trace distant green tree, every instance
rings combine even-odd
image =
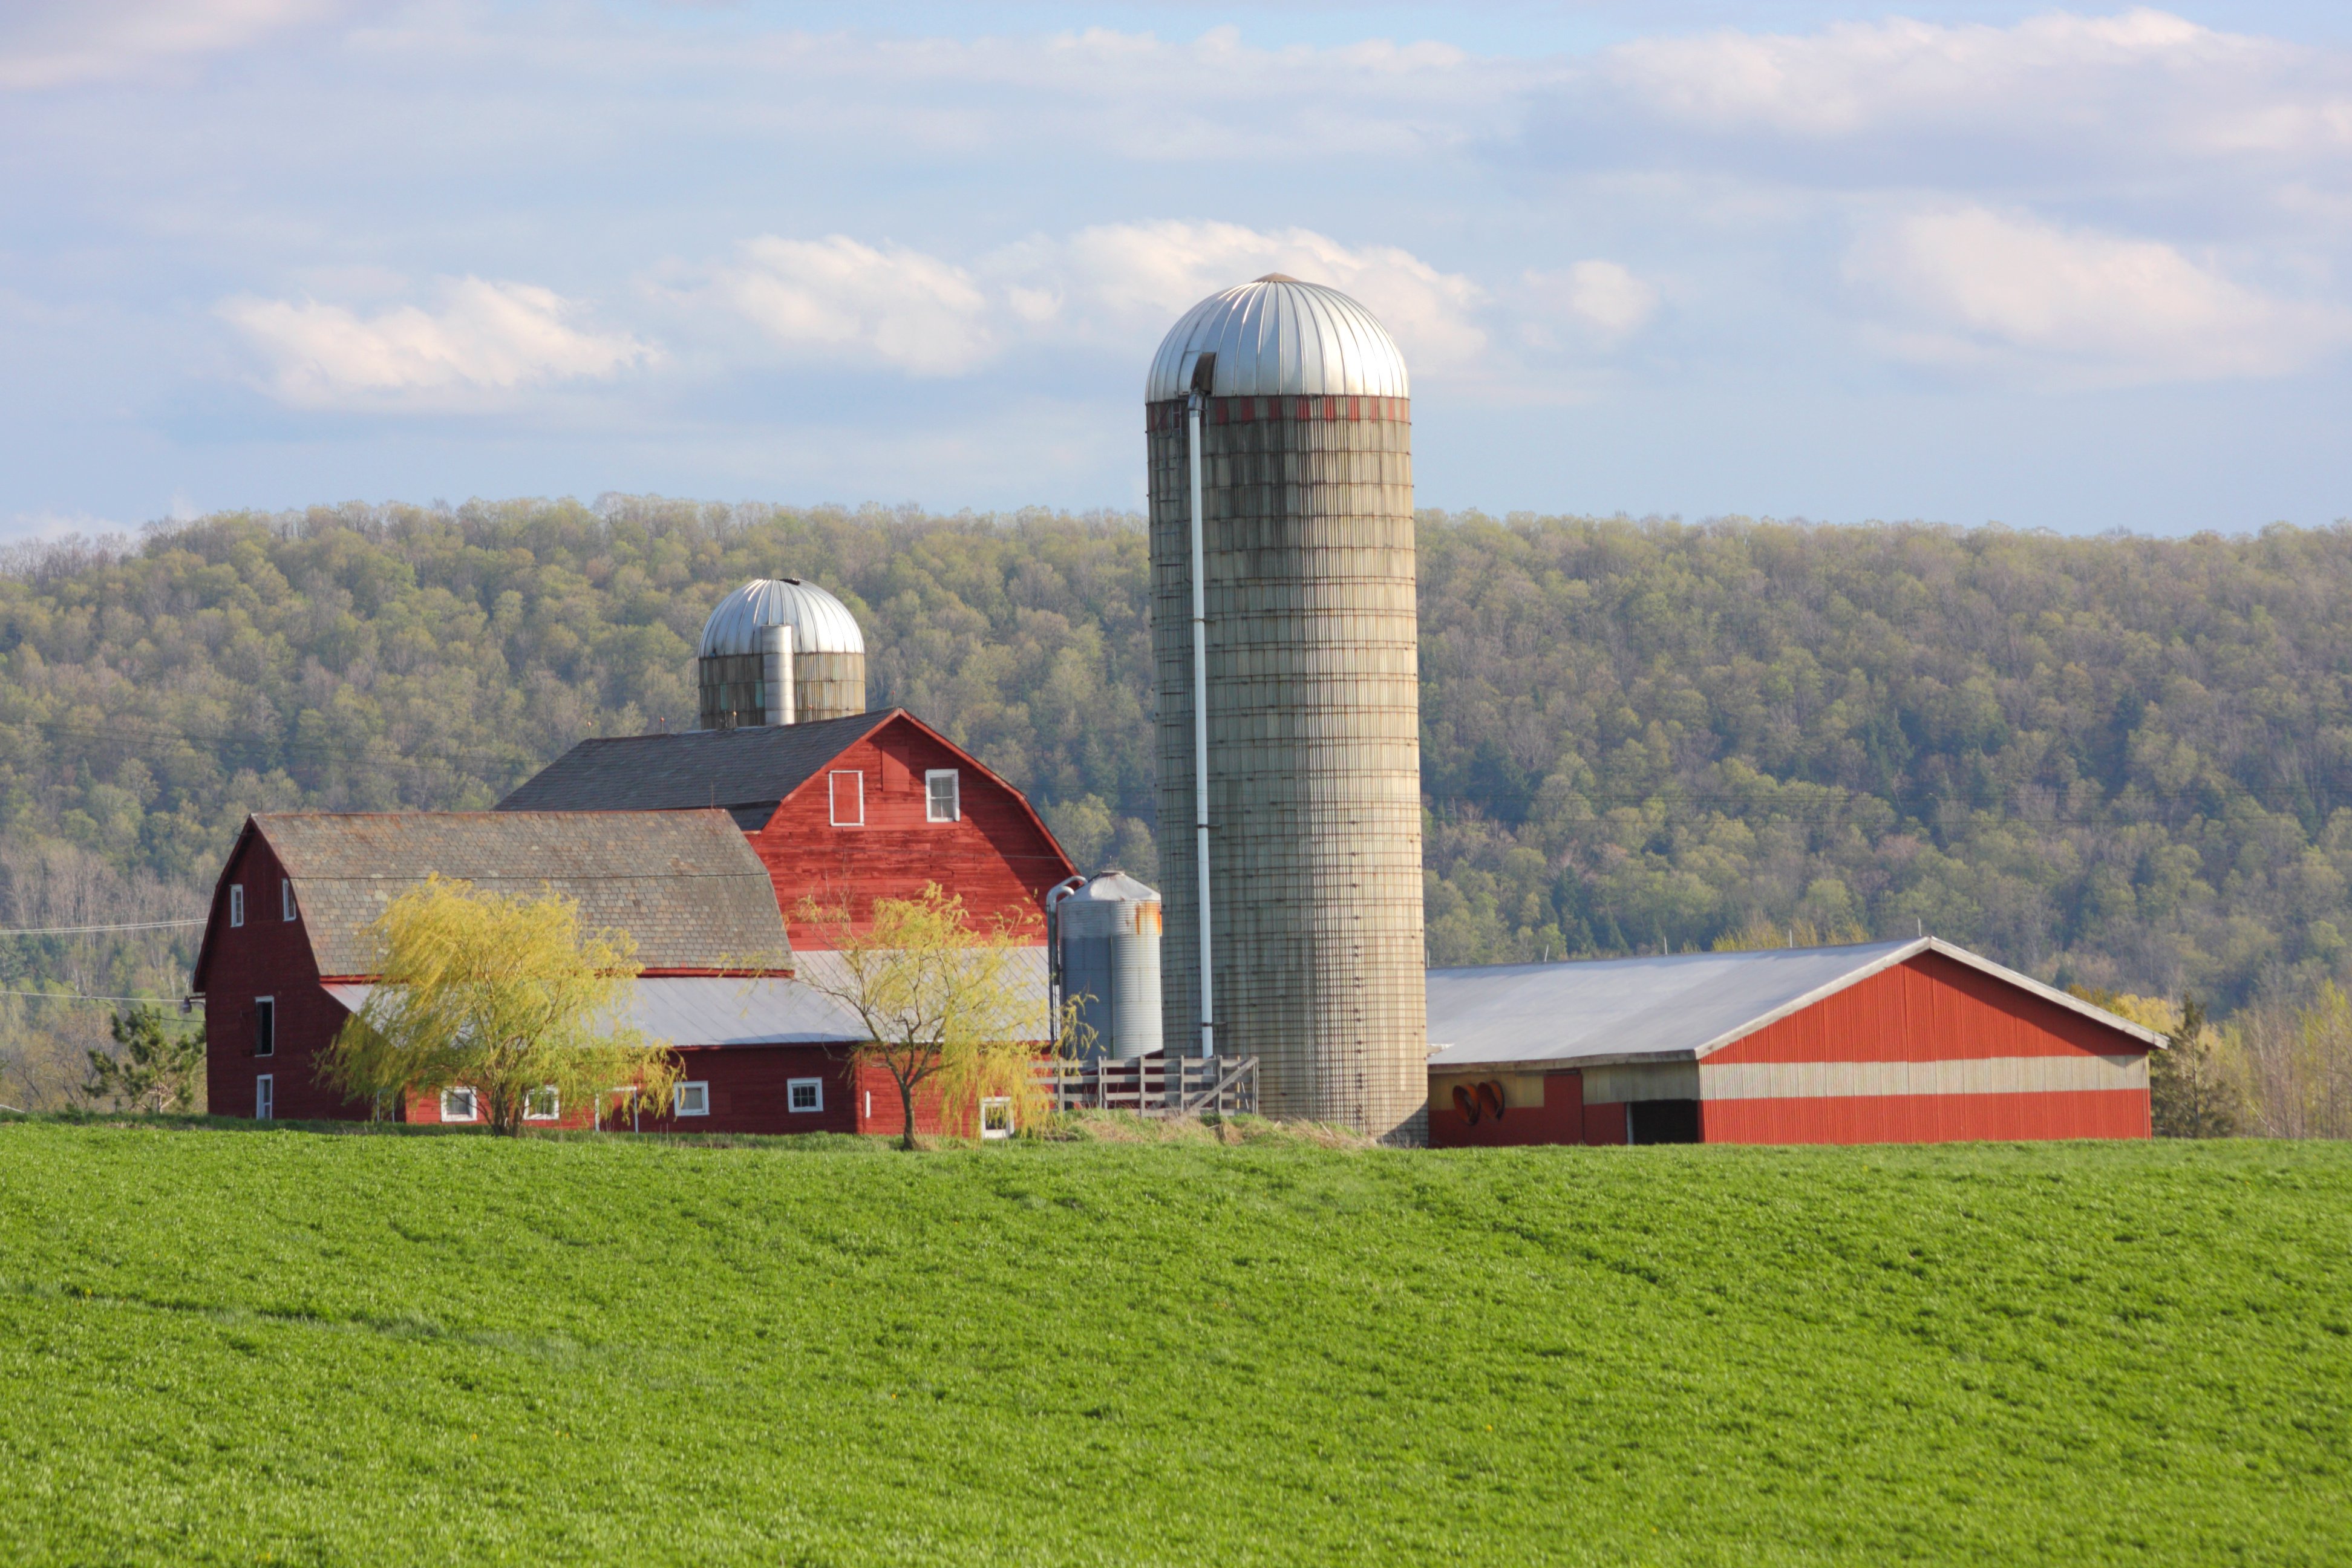
[[[2236,1134],[2242,1099],[2234,1074],[2230,1071],[2223,1043],[2210,1027],[2205,1009],[2195,998],[2183,994],[2178,1023],[2168,1034],[2166,1049],[2149,1053],[2151,1117],[2156,1136],[2184,1138],[2221,1138]]]
[[[204,1037],[194,1030],[173,1031],[157,1007],[143,1003],[114,1015],[109,1026],[118,1052],[89,1051],[89,1075],[81,1090],[86,1100],[108,1101],[113,1109],[152,1112],[186,1112],[194,1109],[205,1053]]]

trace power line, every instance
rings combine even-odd
[[[52,928],[26,928],[0,930],[0,937],[38,936],[152,930],[205,924],[207,917],[194,917],[186,919],[129,923],[81,925]]]
[[[0,995],[34,997],[59,1001],[73,1001],[108,1003],[177,1004],[184,998],[169,996],[120,996],[26,990],[0,990]]]

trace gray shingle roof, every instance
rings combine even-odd
[[[396,896],[435,874],[467,880],[484,891],[531,895],[549,889],[576,900],[585,928],[625,930],[636,942],[636,961],[646,970],[788,967],[789,945],[772,879],[726,812],[705,810],[584,814],[535,813],[259,814],[252,821],[294,884],[300,917],[321,975],[373,973],[377,959],[364,930]],[[275,914],[274,892],[256,900],[255,907]]]
[[[498,811],[605,811],[719,807],[747,832],[762,828],[782,799],[899,710],[890,710],[806,723],[585,740],[501,800]]]
[[[1431,1067],[1696,1059],[1811,1003],[1922,952],[1933,952],[2008,982],[2152,1046],[2161,1037],[2072,996],[1937,938],[1857,945],[1528,964],[1431,969],[1426,978]]]

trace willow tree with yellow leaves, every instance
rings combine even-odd
[[[800,918],[824,931],[832,952],[802,954],[799,980],[839,1002],[858,1018],[866,1037],[849,1050],[854,1063],[887,1070],[898,1089],[904,1115],[900,1148],[914,1149],[917,1092],[929,1083],[938,1088],[943,1129],[977,1131],[983,1100],[1003,1099],[1023,1122],[1043,1110],[1046,1100],[1035,1081],[1032,1064],[1074,1028],[1075,1009],[1052,1010],[1041,969],[1029,961],[1030,933],[1010,920],[969,918],[961,899],[930,883],[915,900],[876,899],[869,921],[859,924],[846,906],[803,900]]]
[[[667,1112],[678,1071],[669,1047],[625,1022],[637,974],[634,940],[625,931],[582,930],[575,902],[552,892],[539,899],[478,892],[468,882],[435,877],[394,899],[367,931],[379,948],[379,980],[320,1061],[320,1080],[382,1110],[405,1093],[470,1088],[492,1129],[511,1136],[527,1120],[563,1120],[617,1089],[634,1091],[646,1109]]]

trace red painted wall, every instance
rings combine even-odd
[[[2149,1134],[2149,1099],[2144,1090],[1760,1099],[1703,1101],[1700,1107],[1702,1142],[1717,1143],[1859,1143],[2147,1138]]]
[[[2147,1048],[2134,1037],[1932,952],[1867,979],[1717,1052],[1706,1062],[1915,1061],[2129,1054]],[[2147,1137],[2151,1131],[2145,1089],[2059,1092],[1707,1100],[1701,1105],[1702,1136],[1707,1142],[1787,1143]]]
[[[264,839],[253,833],[243,837],[225,869],[212,911],[205,980],[207,1102],[211,1115],[250,1118],[256,1110],[256,1079],[265,1072],[274,1078],[277,1119],[346,1119],[364,1115],[364,1108],[320,1087],[313,1077],[317,1057],[332,1040],[347,1014],[322,988],[302,921],[281,919],[280,869]],[[271,1058],[256,1057],[256,1000],[269,995],[276,1001],[276,1051]],[[241,928],[228,925],[228,887],[240,884],[245,888],[246,919]]]
[[[858,925],[865,924],[876,898],[913,899],[931,881],[963,898],[967,910],[980,920],[1005,914],[1043,942],[1043,902],[1048,889],[1073,873],[1073,866],[1015,793],[903,717],[850,748],[784,801],[766,826],[750,836],[751,844],[771,872],[793,947],[817,951],[833,945],[825,931],[801,919],[800,902],[809,896],[828,906],[845,899]],[[960,771],[961,820],[938,824],[926,820],[925,772],[944,767]],[[864,780],[864,824],[854,827],[832,825],[830,773],[855,770]]]
[[[1528,1146],[1541,1144],[1570,1144],[1583,1142],[1584,1106],[1581,1072],[1571,1070],[1543,1075],[1543,1105],[1509,1107],[1500,1119],[1486,1114],[1474,1125],[1448,1098],[1441,1105],[1433,1096],[1429,1119],[1429,1143],[1433,1148]]]
[[[1591,1146],[1624,1145],[1628,1142],[1628,1118],[1625,1105],[1621,1102],[1587,1104],[1583,1109],[1583,1142]]]
[[[1720,1049],[1705,1059],[1711,1064],[1771,1061],[1918,1061],[2009,1057],[2116,1054],[2144,1049],[2140,1041],[1941,954],[1924,952]]]

